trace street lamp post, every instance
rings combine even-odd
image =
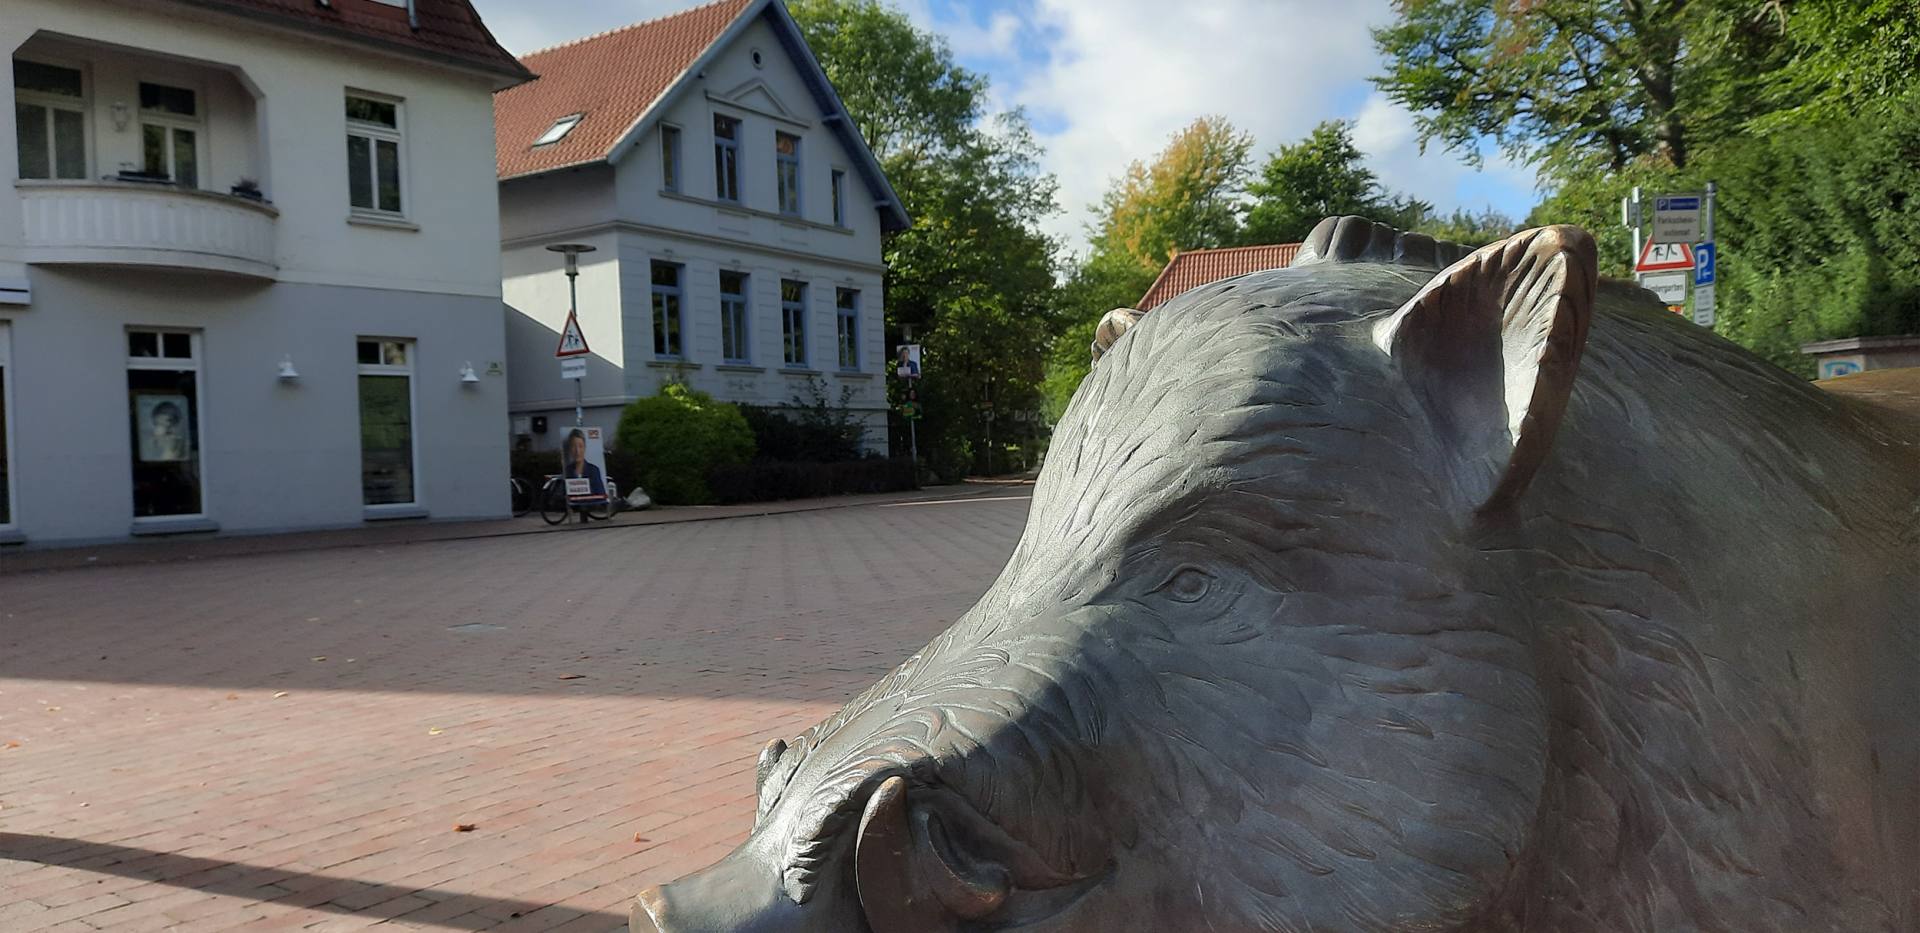
[[[563,254],[565,258],[565,273],[569,284],[570,318],[577,318],[577,294],[578,254],[596,251],[596,247],[585,244],[568,243],[549,245],[545,249]],[[580,427],[584,425],[583,404],[583,379],[575,379],[576,389],[575,426]]]

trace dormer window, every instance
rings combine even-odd
[[[566,137],[584,118],[584,114],[578,113],[558,118],[533,144],[534,148],[553,144]]]

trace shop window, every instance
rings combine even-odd
[[[199,334],[186,331],[147,329],[128,330],[127,378],[133,503],[135,519],[201,515],[204,511],[201,462]]]

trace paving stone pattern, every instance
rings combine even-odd
[[[982,592],[1007,558],[1026,516],[1026,499],[1009,495],[555,535],[515,536],[0,576],[0,931],[335,930],[605,931],[624,928],[627,901],[637,889],[712,862],[744,837],[751,824],[753,761],[764,742],[805,729],[936,634]]]

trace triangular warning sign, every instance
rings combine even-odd
[[[561,335],[555,356],[561,358],[590,354],[590,350],[579,324],[575,312],[570,311]]]
[[[1662,243],[1649,240],[1644,246],[1635,268],[1636,272],[1642,273],[1668,271],[1688,271],[1693,269],[1694,263],[1693,250],[1689,244],[1679,243]]]

